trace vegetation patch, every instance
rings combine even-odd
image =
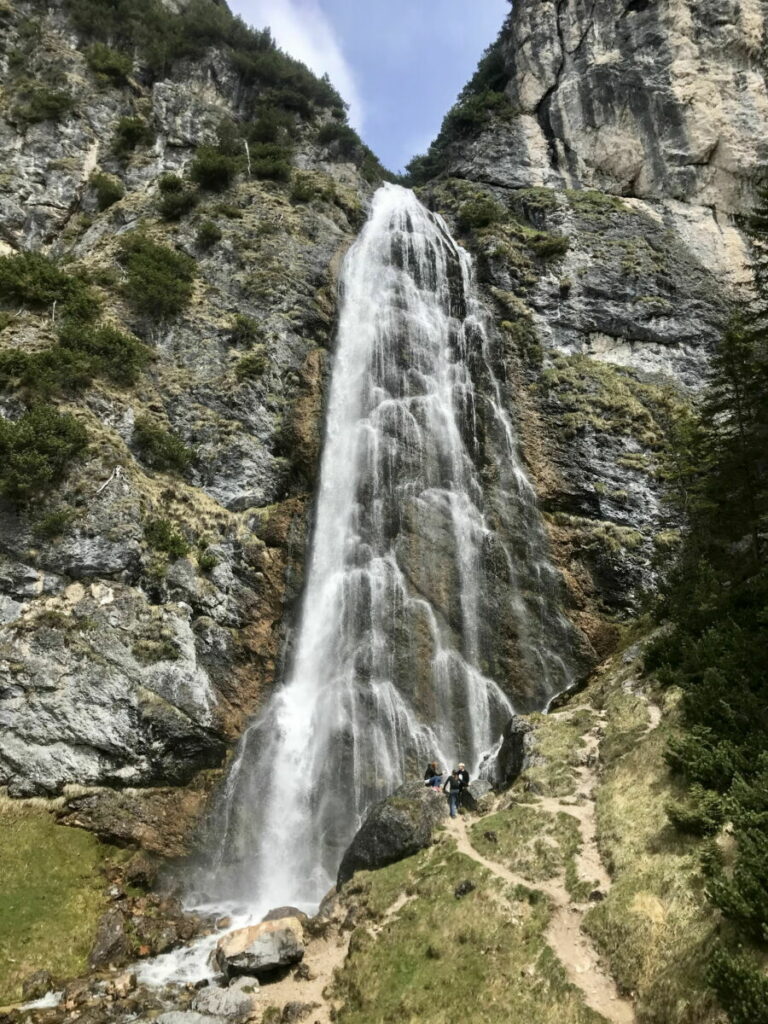
[[[106,846],[89,832],[57,825],[44,808],[31,803],[0,798],[0,918],[3,924],[0,940],[0,1005],[20,1000],[22,980],[37,970],[48,970],[56,977],[73,977],[84,972],[99,916],[106,908],[104,868],[111,858],[123,858],[121,853]]]
[[[259,345],[252,351],[241,357],[235,367],[235,375],[238,380],[242,382],[248,380],[259,379],[265,371],[268,365],[267,355],[264,346]]]
[[[86,64],[100,83],[104,85],[122,86],[126,83],[132,69],[132,61],[129,55],[114,49],[103,43],[94,43],[85,50]]]
[[[547,714],[535,714],[528,717],[534,727],[531,764],[521,776],[518,787],[543,796],[563,797],[575,793],[577,778],[573,769],[581,764],[583,741],[582,736],[595,722],[595,716],[587,709],[575,711],[560,711]]]
[[[190,547],[185,537],[165,518],[156,517],[148,519],[144,526],[144,536],[148,545],[157,551],[167,554],[172,559],[184,558],[190,552]]]
[[[549,879],[564,873],[572,896],[583,899],[594,886],[592,882],[578,880],[576,858],[581,846],[581,837],[578,823],[575,817],[565,812],[554,815],[525,804],[516,804],[505,810],[484,818],[470,827],[471,844],[485,856],[502,862],[514,872],[532,883]]]
[[[112,147],[116,155],[121,157],[126,158],[139,146],[147,147],[153,144],[155,140],[155,131],[142,117],[123,117],[117,122]]]
[[[564,970],[543,938],[549,918],[549,904],[540,895],[521,888],[506,888],[472,860],[442,844],[399,863],[373,873],[358,873],[345,888],[345,900],[360,905],[363,913],[379,923],[380,930],[375,937],[363,923],[352,932],[349,957],[336,977],[331,995],[345,1002],[335,1017],[340,1024],[389,1024],[393,1021],[418,1021],[422,1024],[444,1024],[455,1020],[482,1021],[486,1024],[509,1024],[510,1020],[528,1020],[543,1024],[601,1024],[602,1018],[584,1006],[580,992],[568,982]],[[387,909],[404,893],[410,899],[390,918],[385,917]],[[461,899],[455,896],[457,886],[470,879],[476,887]]]
[[[212,220],[204,220],[199,226],[196,237],[196,243],[201,250],[207,252],[222,239],[223,235],[221,228]]]
[[[198,202],[197,193],[192,189],[186,187],[182,179],[172,172],[161,175],[158,184],[161,195],[158,210],[163,219],[169,221],[177,221],[194,209]]]
[[[138,450],[143,461],[153,469],[183,473],[193,461],[194,453],[177,435],[167,430],[150,416],[141,415],[136,417],[133,433],[133,442]]]
[[[56,303],[57,312],[60,316],[86,321],[94,318],[99,310],[99,301],[83,279],[60,268],[54,260],[37,252],[26,252],[0,258],[0,303],[18,308],[22,306],[37,311],[50,311]]]
[[[95,190],[98,211],[103,212],[124,197],[124,188],[120,180],[111,175],[96,171],[90,178],[90,185]]]
[[[0,419],[0,493],[18,502],[27,501],[34,495],[59,483],[64,477],[71,462],[84,454],[88,439],[85,427],[70,414],[59,412],[50,406],[40,405],[29,410],[16,422]]]
[[[133,232],[121,241],[120,259],[127,271],[127,280],[124,287],[126,297],[136,312],[148,318],[163,320],[178,314],[191,300],[196,269],[195,262],[192,258],[153,241],[142,233]]]

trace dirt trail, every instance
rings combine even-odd
[[[324,996],[324,991],[333,979],[334,971],[342,966],[348,951],[350,931],[320,939],[311,939],[307,944],[303,963],[307,965],[311,973],[310,980],[297,979],[291,972],[279,981],[265,983],[254,997],[254,1008],[262,1011],[269,1006],[283,1007],[289,1003],[314,1004],[314,1008],[306,1018],[307,1024],[331,1024],[334,1004]]]
[[[448,831],[455,839],[459,850],[506,882],[540,890],[549,897],[553,905],[553,912],[546,934],[547,941],[565,968],[571,982],[582,991],[586,1004],[612,1024],[635,1024],[636,1017],[632,1003],[620,996],[614,981],[602,966],[597,952],[588,936],[580,928],[589,904],[574,903],[565,887],[564,874],[546,881],[533,883],[500,864],[485,857],[473,847],[468,834],[466,818],[461,817],[449,820]],[[540,797],[530,806],[554,815],[563,811],[576,819],[581,833],[582,846],[577,862],[579,877],[605,892],[611,887],[611,880],[600,858],[596,838],[594,791],[597,783],[596,756],[599,745],[600,724],[584,734],[583,762],[575,771],[577,776],[576,797]]]

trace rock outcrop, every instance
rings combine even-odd
[[[77,4],[45,5],[23,0],[0,11],[0,49],[14,58],[1,64],[0,142],[6,155],[0,187],[1,253],[37,252],[87,281],[104,321],[141,340],[151,358],[133,384],[121,386],[98,374],[77,391],[54,381],[54,402],[86,428],[90,446],[43,502],[0,497],[0,779],[12,796],[56,795],[69,785],[140,788],[186,785],[202,769],[216,768],[275,677],[285,624],[299,586],[308,508],[318,455],[326,360],[335,307],[335,272],[342,253],[356,233],[368,186],[352,162],[318,141],[318,129],[330,111],[307,100],[305,115],[277,111],[276,133],[292,132],[273,177],[246,161],[244,133],[277,102],[268,88],[244,77],[227,46],[210,47],[198,61],[181,58],[161,70],[149,69],[139,49],[130,68],[116,51],[96,51],[68,17]],[[166,316],[127,298],[123,242],[145,236],[193,269],[191,295],[184,309]],[[57,348],[62,304],[2,301],[0,355],[6,361]],[[221,152],[223,136],[230,138],[231,181],[197,186],[189,169],[198,153]],[[30,397],[3,375],[0,415],[12,423],[20,418]],[[141,843],[141,796],[120,807],[118,829]],[[174,447],[176,465],[157,458],[157,443]],[[170,188],[188,204],[174,210],[165,202]],[[162,791],[150,812],[157,818]]]
[[[267,976],[278,969],[299,963],[304,955],[303,928],[298,918],[288,917],[263,922],[258,925],[237,930],[226,935],[219,941],[215,953],[215,963],[226,976],[251,975],[257,978]]]
[[[339,887],[349,880],[356,871],[379,868],[413,854],[430,845],[435,828],[448,815],[447,803],[440,793],[419,783],[407,783],[390,796],[374,805],[370,810],[342,859],[339,869],[337,883]]]

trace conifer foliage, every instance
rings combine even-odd
[[[672,814],[673,823],[684,830],[711,834],[725,825],[735,841],[735,855],[727,862],[713,844],[704,863],[709,897],[723,914],[725,924],[711,961],[710,979],[733,1024],[768,1024],[768,978],[758,965],[768,950],[768,624],[768,190],[761,191],[757,210],[745,225],[752,242],[756,273],[755,300],[732,320],[711,363],[710,376],[698,423],[678,432],[674,455],[676,495],[684,495],[688,527],[681,558],[668,583],[662,610],[673,626],[648,652],[647,666],[656,669],[662,682],[681,687],[685,731],[669,746],[668,763],[689,782],[689,806]]]

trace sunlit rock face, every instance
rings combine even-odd
[[[768,121],[768,96],[759,63],[764,31],[764,9],[758,0],[674,0],[665,4],[646,0],[544,0],[516,3],[503,41],[510,77],[506,92],[519,115],[509,126],[506,137],[496,138],[490,151],[484,139],[464,160],[465,167],[485,161],[493,180],[512,187],[548,184],[581,185],[628,196],[674,199],[731,212],[741,209],[748,198],[750,180],[768,154],[764,127]]]

